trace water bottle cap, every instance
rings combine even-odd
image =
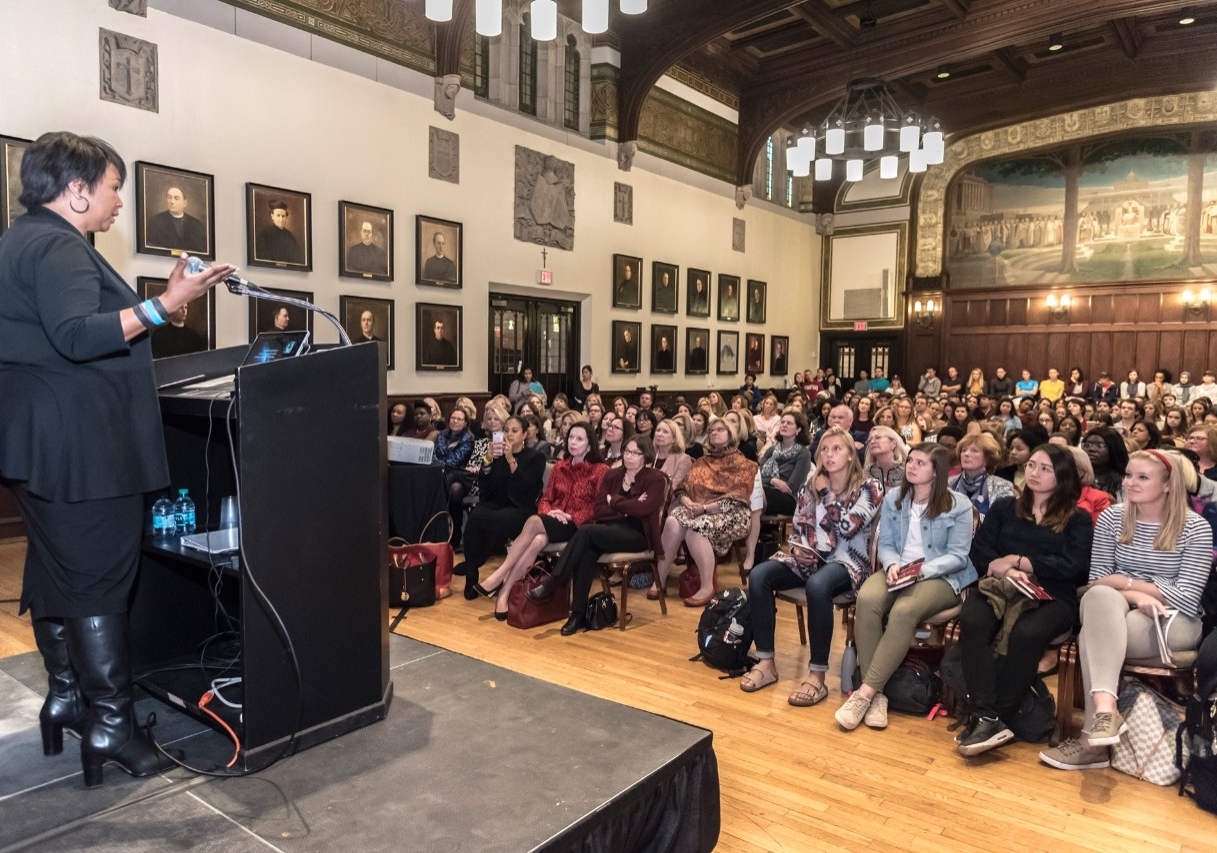
[[[178,491],[179,496],[183,496],[183,497],[188,495],[188,489],[184,488],[182,488],[178,490]]]

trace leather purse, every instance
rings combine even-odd
[[[529,629],[552,622],[566,620],[569,609],[569,579],[556,585],[549,598],[538,603],[528,596],[528,591],[548,578],[550,574],[540,563],[531,567],[526,574],[513,584],[508,596],[508,614],[507,623],[514,628]]]
[[[601,592],[594,595],[589,599],[586,607],[585,614],[588,630],[601,630],[612,627],[618,622],[618,608],[614,597],[611,592]]]
[[[417,546],[391,547],[389,600],[392,607],[400,603],[409,607],[421,607],[433,605],[436,601],[436,561],[425,552],[417,550]]]
[[[401,552],[408,552],[423,555],[425,560],[435,560],[435,599],[447,598],[452,593],[450,589],[454,562],[454,551],[450,543],[452,532],[452,520],[448,512],[444,510],[433,515],[422,528],[420,537],[425,538],[432,525],[438,520],[446,520],[445,536],[442,541],[424,542],[412,544],[396,536],[389,541],[391,555]]]
[[[679,576],[679,597],[684,598],[690,598],[696,596],[701,587],[700,575],[697,566],[690,557],[686,567]]]

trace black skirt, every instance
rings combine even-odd
[[[67,502],[48,501],[31,494],[24,483],[11,483],[27,533],[27,554],[24,572],[21,612],[30,610],[33,618],[94,616],[125,613],[138,567],[142,541],[145,500],[143,494],[87,501]]]
[[[577,529],[576,524],[564,522],[547,514],[539,516],[544,527],[547,538],[550,544],[568,542],[574,535]]]

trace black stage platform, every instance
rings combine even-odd
[[[85,791],[81,783],[78,741],[66,737],[62,756],[42,757],[37,722],[45,676],[37,652],[0,660],[0,850],[91,851],[372,851],[707,851],[713,849],[719,833],[719,785],[711,732],[562,688],[394,634],[390,638],[394,696],[387,719],[289,757],[263,772],[241,779],[212,779],[177,770],[163,777],[135,780],[110,764],[103,788]],[[175,741],[199,767],[222,765],[231,755],[231,741],[149,697],[138,705],[141,715],[156,710],[158,741]]]

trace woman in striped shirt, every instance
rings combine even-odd
[[[1059,769],[1076,770],[1109,766],[1108,747],[1117,743],[1128,728],[1116,707],[1119,678],[1125,659],[1162,658],[1158,633],[1160,628],[1169,652],[1197,649],[1201,632],[1201,598],[1212,564],[1213,533],[1207,522],[1188,508],[1187,495],[1196,478],[1190,462],[1175,452],[1150,449],[1131,454],[1123,485],[1124,503],[1111,506],[1102,513],[1094,530],[1089,591],[1082,597],[1079,645],[1086,709],[1084,741],[1072,740],[1039,754],[1044,762]]]

